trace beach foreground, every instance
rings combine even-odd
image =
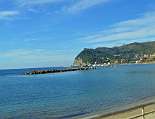
[[[135,106],[129,105],[131,106],[127,106],[129,107],[125,109],[125,108],[119,111],[113,112],[106,114],[96,115],[85,118],[82,119],[155,119],[155,101],[148,101],[150,102],[146,102],[142,104],[140,104],[140,103]]]

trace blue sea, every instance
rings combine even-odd
[[[4,70],[0,70],[0,119],[64,119],[77,118],[80,116],[84,116],[94,114],[98,112],[103,112],[110,109],[117,108],[143,100],[149,97],[155,97],[155,65],[151,64],[145,65],[140,65],[116,65],[112,67],[100,68],[84,71],[69,72],[53,74],[36,75],[28,76],[22,74],[33,69]]]

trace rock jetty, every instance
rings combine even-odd
[[[87,70],[92,69],[89,67],[80,67],[76,68],[71,68],[59,69],[45,70],[34,70],[30,72],[26,72],[25,75],[31,75],[42,74],[55,73],[69,72],[74,71]]]

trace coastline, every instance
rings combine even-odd
[[[128,104],[124,106],[116,107],[106,110],[101,111],[93,114],[88,115],[84,117],[79,117],[79,119],[141,119],[143,117],[142,112],[142,108],[144,112],[145,119],[147,119],[147,117],[149,117],[148,119],[154,119],[155,117],[155,96],[151,97],[149,97],[133,103],[132,104]]]
[[[155,62],[150,62],[146,63],[124,63],[120,64],[122,63],[118,64],[110,64],[113,65],[144,65],[155,64]]]

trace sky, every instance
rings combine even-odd
[[[68,66],[72,64],[76,56],[81,50],[85,48],[108,47],[118,46],[134,42],[155,41],[155,0],[0,0],[0,69],[21,68],[33,67],[62,66]]]

